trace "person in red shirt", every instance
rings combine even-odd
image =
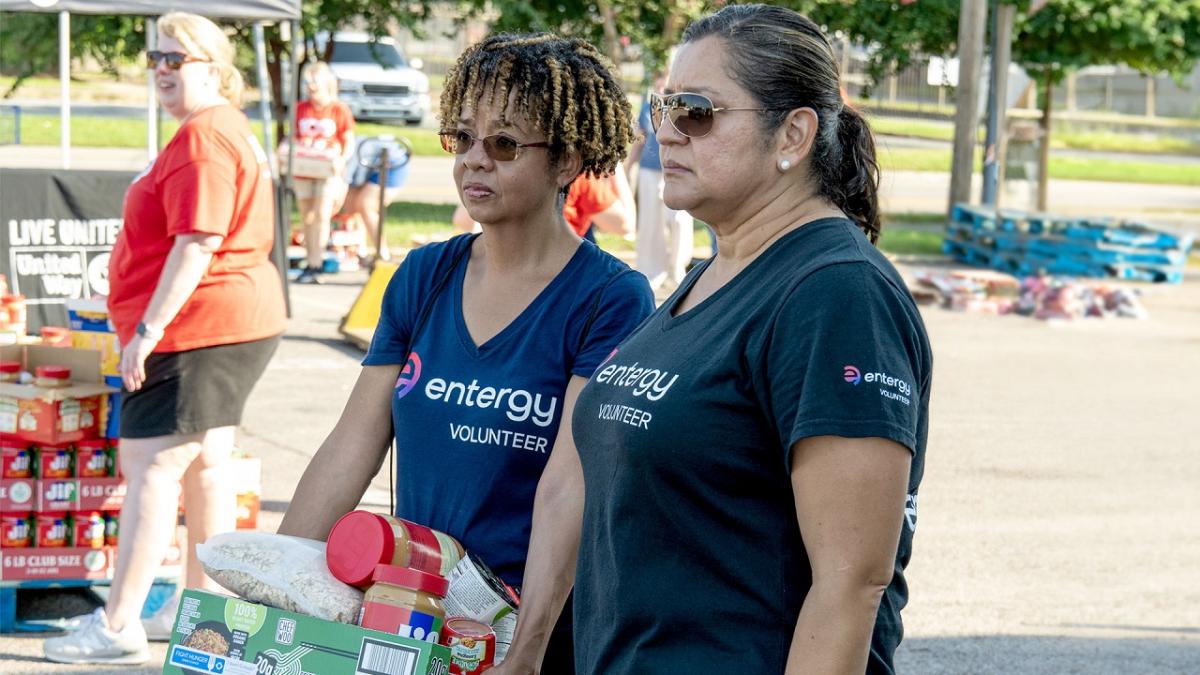
[[[627,179],[620,170],[605,176],[582,175],[573,182],[566,196],[563,209],[564,218],[576,234],[591,241],[595,241],[594,228],[626,236],[631,234],[636,220],[632,193]]]
[[[346,195],[347,185],[344,175],[344,168],[355,146],[354,137],[355,120],[349,108],[337,99],[338,84],[336,76],[325,62],[314,62],[305,67],[303,79],[309,97],[297,105],[295,133],[297,151],[318,155],[332,164],[332,174],[321,177],[295,177],[295,190],[303,223],[304,241],[307,255],[306,268],[297,279],[297,283],[319,283],[325,248],[329,238],[331,218]]]
[[[75,632],[44,642],[44,656],[55,662],[137,664],[148,660],[147,630],[138,618],[174,529],[181,486],[189,521],[186,587],[219,590],[196,561],[194,546],[213,534],[235,528],[236,506],[227,474],[234,438],[249,391],[264,370],[286,325],[281,279],[269,260],[274,230],[274,196],[268,158],[239,108],[242,78],[232,63],[234,49],[221,29],[206,18],[174,11],[158,20],[158,50],[148,52],[160,105],[182,125],[149,169],[136,178],[126,194],[123,227],[110,258],[108,307],[122,347],[120,366],[122,381],[120,460],[128,488],[121,512],[117,565],[106,606],[83,619]],[[150,622],[151,637],[168,638],[173,615],[170,605]]]

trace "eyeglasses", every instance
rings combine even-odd
[[[521,149],[535,147],[551,147],[549,142],[521,143],[506,135],[496,134],[481,138],[477,137],[465,130],[443,130],[438,133],[443,149],[447,152],[453,154],[465,154],[470,151],[476,141],[482,142],[485,154],[494,161],[511,161],[517,159],[520,154]]]
[[[722,108],[714,107],[713,103],[708,97],[694,93],[682,92],[664,96],[651,93],[650,103],[651,121],[652,128],[656,133],[664,117],[670,120],[671,126],[679,133],[690,138],[700,138],[709,134],[712,130],[715,112],[742,111],[765,112],[788,110],[784,108]]]
[[[211,59],[194,57],[188,54],[180,52],[164,52],[156,50],[146,52],[149,69],[156,69],[161,62],[165,62],[167,66],[170,70],[179,70],[185,63],[198,62],[211,62]]]

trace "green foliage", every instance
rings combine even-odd
[[[1071,70],[1094,64],[1125,64],[1146,73],[1169,72],[1179,77],[1191,69],[1200,55],[1200,0],[1140,0],[1134,3],[1123,0],[1050,0],[1045,7],[1031,16],[1018,14],[1012,58],[1033,73],[1047,74],[1057,81]]]
[[[58,63],[58,15],[51,13],[4,13],[0,18],[0,71],[17,77],[2,98],[10,98],[23,81],[33,75],[57,69]],[[143,51],[145,43],[144,22],[140,17],[113,16],[72,15],[70,22],[71,57],[95,58],[105,71],[116,76],[118,63],[135,57]]]

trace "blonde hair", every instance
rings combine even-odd
[[[338,78],[328,64],[322,61],[315,61],[307,64],[303,67],[302,74],[302,80],[306,85],[311,82],[317,84],[319,88],[323,83],[330,98],[336,100],[338,93]]]
[[[208,58],[219,71],[219,94],[235,106],[240,105],[244,86],[242,75],[233,64],[235,51],[233,46],[224,32],[219,26],[207,18],[184,12],[171,12],[162,16],[157,23],[158,31],[168,37],[175,39],[193,56]]]

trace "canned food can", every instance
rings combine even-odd
[[[99,512],[75,512],[73,516],[74,546],[78,547],[98,549],[103,547],[105,543],[105,521]]]
[[[81,440],[76,445],[76,471],[79,478],[104,478],[112,475],[111,469],[112,459],[107,446],[107,441],[103,439]]]
[[[72,457],[73,453],[69,447],[47,445],[40,448],[38,454],[39,478],[44,479],[60,479],[73,477]]]
[[[27,548],[33,545],[33,535],[28,514],[4,514],[0,519],[0,547],[7,548]]]
[[[444,600],[447,616],[467,618],[488,625],[493,629],[495,640],[495,664],[501,663],[506,655],[515,630],[519,600],[515,592],[476,556],[469,551],[448,576],[449,587]]]
[[[106,513],[103,515],[104,521],[104,544],[107,546],[118,546],[119,520],[117,513]]]
[[[462,617],[446,620],[442,644],[450,650],[450,675],[477,675],[495,666],[496,637],[491,627],[483,623]]]
[[[36,515],[37,529],[37,547],[66,547],[70,539],[68,519],[66,513],[40,513]]]
[[[33,478],[33,452],[23,447],[6,445],[0,448],[0,456],[2,456],[2,471],[0,475],[4,478]]]

